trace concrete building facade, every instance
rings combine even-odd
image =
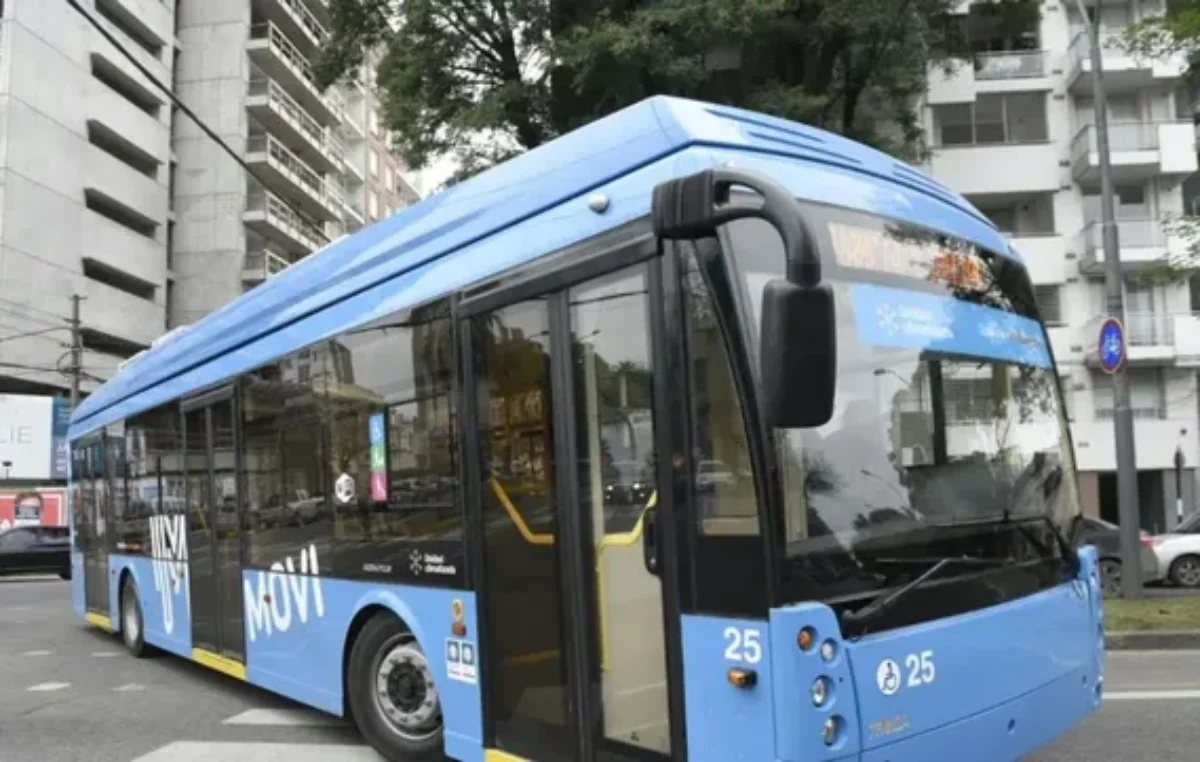
[[[82,297],[84,391],[112,373],[122,360],[150,344],[166,327],[171,104],[105,36],[65,2],[8,0],[0,5],[0,387],[0,392],[63,393],[70,383],[60,369],[66,366],[71,293]],[[174,3],[157,0],[82,0],[86,10],[153,75],[169,83],[174,65]]]
[[[172,239],[169,319],[172,327],[193,322],[331,241],[391,214],[417,199],[384,141],[374,87],[374,58],[345,83],[322,93],[314,84],[310,61],[327,36],[331,21],[325,0],[179,0],[177,26],[181,47],[177,60],[176,90],[182,100],[238,153],[249,169],[244,169],[187,118],[176,118],[174,143],[178,163],[174,181],[175,218]]]
[[[929,172],[962,193],[1008,235],[1027,262],[1063,379],[1086,513],[1117,520],[1111,380],[1097,365],[1098,327],[1105,310],[1104,257],[1101,243],[1099,165],[1095,132],[1091,65],[1084,23],[1072,2],[1043,2],[1040,20],[1022,29],[1003,23],[983,5],[964,3],[957,21],[973,57],[950,73],[934,72],[923,112],[931,153]],[[1187,277],[1172,272],[1165,263],[1185,254],[1189,242],[1173,235],[1169,221],[1186,210],[1185,182],[1198,171],[1191,98],[1183,87],[1184,59],[1142,60],[1126,55],[1113,40],[1126,25],[1149,14],[1163,13],[1162,0],[1104,2],[1088,4],[1104,38],[1103,73],[1109,108],[1110,139],[1124,291],[1129,370],[1135,426],[1142,527],[1159,532],[1175,526],[1178,496],[1186,513],[1196,509],[1196,466],[1200,459],[1197,370],[1200,366],[1200,311]],[[1182,457],[1181,494],[1176,491],[1176,461]]]

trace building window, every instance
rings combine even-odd
[[[1049,326],[1063,325],[1061,301],[1061,287],[1057,285],[1039,285],[1034,287],[1034,296],[1042,322]]]
[[[1128,368],[1126,372],[1128,377],[1130,389],[1130,405],[1133,417],[1140,420],[1164,420],[1167,416],[1166,385],[1161,368]],[[1112,420],[1114,412],[1111,377],[1100,373],[1092,373],[1092,393],[1095,418],[1103,420]]]
[[[374,178],[378,178],[380,169],[380,159],[378,154],[373,150],[368,150],[368,159],[370,175]]]
[[[375,190],[368,190],[368,215],[373,220],[377,220],[379,216],[379,197]]]
[[[1046,93],[981,94],[974,103],[933,106],[935,136],[940,146],[1014,144],[1047,141]]]
[[[390,165],[384,163],[383,170],[383,188],[390,190],[393,185],[393,171]]]

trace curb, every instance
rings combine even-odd
[[[1105,634],[1105,650],[1177,650],[1200,649],[1200,631],[1155,631],[1151,632],[1110,632]]]

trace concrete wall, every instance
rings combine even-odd
[[[71,293],[88,295],[90,315],[103,320],[83,325],[128,342],[147,344],[164,329],[166,229],[170,109],[143,111],[92,75],[93,59],[131,71],[144,88],[150,87],[109,43],[98,44],[98,34],[68,4],[38,0],[7,0],[0,45],[0,221],[0,337],[54,325],[69,315]],[[52,368],[62,356],[65,333],[0,343],[0,361]],[[159,164],[141,172],[89,141],[89,126],[111,134]],[[85,199],[97,193],[128,207],[149,227],[139,233],[100,217],[86,207]],[[136,295],[84,276],[84,261],[101,262],[108,270],[153,288],[153,296]],[[170,78],[170,46],[157,60],[106,20],[105,25],[160,74]],[[60,372],[17,372],[16,380],[66,388],[68,381]],[[157,3],[147,18],[159,27],[173,5]],[[109,362],[84,369],[104,378],[110,372]],[[0,386],[14,384],[14,376],[0,371]]]

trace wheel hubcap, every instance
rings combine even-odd
[[[131,644],[136,642],[140,632],[140,627],[137,616],[136,605],[132,594],[127,593],[123,600],[123,629],[126,635],[127,642]]]
[[[382,715],[399,735],[412,740],[427,738],[438,731],[442,721],[439,697],[427,660],[414,641],[396,643],[378,662],[375,672],[375,702]]]
[[[1102,564],[1103,580],[1103,586],[1105,591],[1109,593],[1115,593],[1120,589],[1121,579],[1120,567],[1117,564]]]
[[[1189,560],[1181,563],[1178,568],[1178,574],[1180,581],[1189,586],[1195,586],[1200,583],[1200,566],[1194,561]]]

